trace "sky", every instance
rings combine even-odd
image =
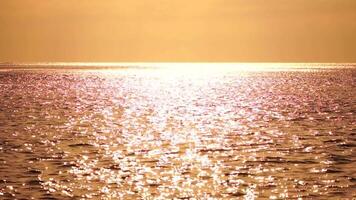
[[[0,62],[356,62],[356,0],[189,0],[84,0],[0,0]]]

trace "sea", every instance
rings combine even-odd
[[[356,199],[356,64],[308,63],[103,63],[1,63],[0,68],[0,199],[228,199]]]

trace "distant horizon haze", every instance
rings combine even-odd
[[[242,63],[247,62],[310,63],[356,63],[356,0],[295,0],[291,1],[277,0],[264,1],[260,0],[252,0],[248,1],[240,0],[196,0],[192,2],[173,0],[158,0],[154,1],[146,0],[136,1],[114,0],[101,1],[93,0],[62,1],[58,0],[5,0],[0,2],[0,62],[237,62]]]

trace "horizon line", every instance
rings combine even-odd
[[[131,69],[183,69],[187,70],[192,68],[201,70],[203,68],[211,70],[221,69],[230,70],[247,70],[251,69],[258,70],[264,70],[268,69],[272,70],[279,69],[326,69],[335,67],[347,69],[356,67],[356,63],[299,63],[257,62],[0,62],[0,70],[29,70],[33,69],[46,70],[52,70],[61,69],[68,70],[72,69],[85,70],[98,70]]]
[[[252,62],[254,61],[248,62],[90,62],[70,61],[66,62],[62,61],[42,61],[26,62],[7,61],[3,62],[0,62],[0,65],[65,65],[98,65],[134,65],[139,65],[144,64],[142,65],[151,64],[201,64],[205,64],[209,65],[214,64],[347,64],[349,65],[356,64],[356,62],[274,62],[270,61],[266,62]]]

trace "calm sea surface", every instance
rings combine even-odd
[[[0,199],[123,199],[209,199],[265,199],[353,199],[356,195],[356,122],[355,118],[356,104],[356,66],[308,66],[243,70],[218,70],[218,64],[214,70],[195,69],[187,67],[183,70],[173,69],[120,69],[102,70],[68,69],[64,70],[22,69],[11,70],[4,68],[0,71]]]

